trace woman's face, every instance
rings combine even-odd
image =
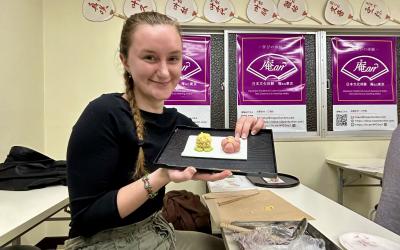
[[[170,25],[155,25],[139,24],[131,37],[131,45],[128,51],[128,58],[120,57],[126,70],[131,74],[134,81],[134,88],[136,100],[140,108],[145,108],[146,106],[163,105],[164,100],[168,99],[180,80],[182,61],[182,44],[180,35],[174,26]]]

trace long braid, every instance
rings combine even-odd
[[[136,132],[137,137],[139,141],[143,142],[144,138],[144,121],[141,115],[141,113],[137,105],[134,93],[133,88],[127,87],[126,89],[126,93],[129,104],[132,112],[133,118],[133,123],[135,124]],[[140,146],[137,158],[134,176],[135,178],[139,178],[144,175],[146,171],[145,168],[145,162],[144,151],[142,147],[143,146]],[[130,81],[134,82],[133,81],[130,75],[127,77],[125,77],[125,81]],[[128,84],[125,86],[129,86]]]
[[[120,47],[120,53],[124,58],[128,59],[128,52],[132,42],[131,40],[131,36],[135,31],[137,26],[141,24],[157,25],[160,24],[173,25],[177,30],[178,34],[180,34],[180,28],[179,24],[165,15],[157,12],[144,12],[142,13],[138,13],[131,16],[127,19],[125,23],[121,34]],[[134,82],[129,72],[125,70],[124,75],[125,85],[126,89],[125,92],[132,112],[133,118],[133,123],[135,124],[136,134],[139,141],[139,151],[136,163],[134,178],[139,178],[143,176],[146,172],[145,163],[145,157],[144,152],[142,146],[144,138],[145,130],[144,124],[144,120],[141,115],[140,110],[137,105],[134,90]]]

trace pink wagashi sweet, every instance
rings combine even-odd
[[[221,145],[222,149],[225,153],[235,153],[240,151],[240,139],[238,139],[232,136],[228,136],[221,141]]]

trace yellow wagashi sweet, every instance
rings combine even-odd
[[[200,132],[196,138],[196,143],[195,150],[200,152],[204,151],[205,152],[209,152],[213,150],[212,146],[211,145],[212,139],[210,134],[208,133],[206,133]]]

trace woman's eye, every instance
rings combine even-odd
[[[144,60],[149,61],[155,61],[156,59],[156,57],[151,55],[146,55],[148,56],[144,56]]]
[[[177,56],[175,57],[173,57],[169,58],[169,61],[172,62],[179,62],[181,58]]]

